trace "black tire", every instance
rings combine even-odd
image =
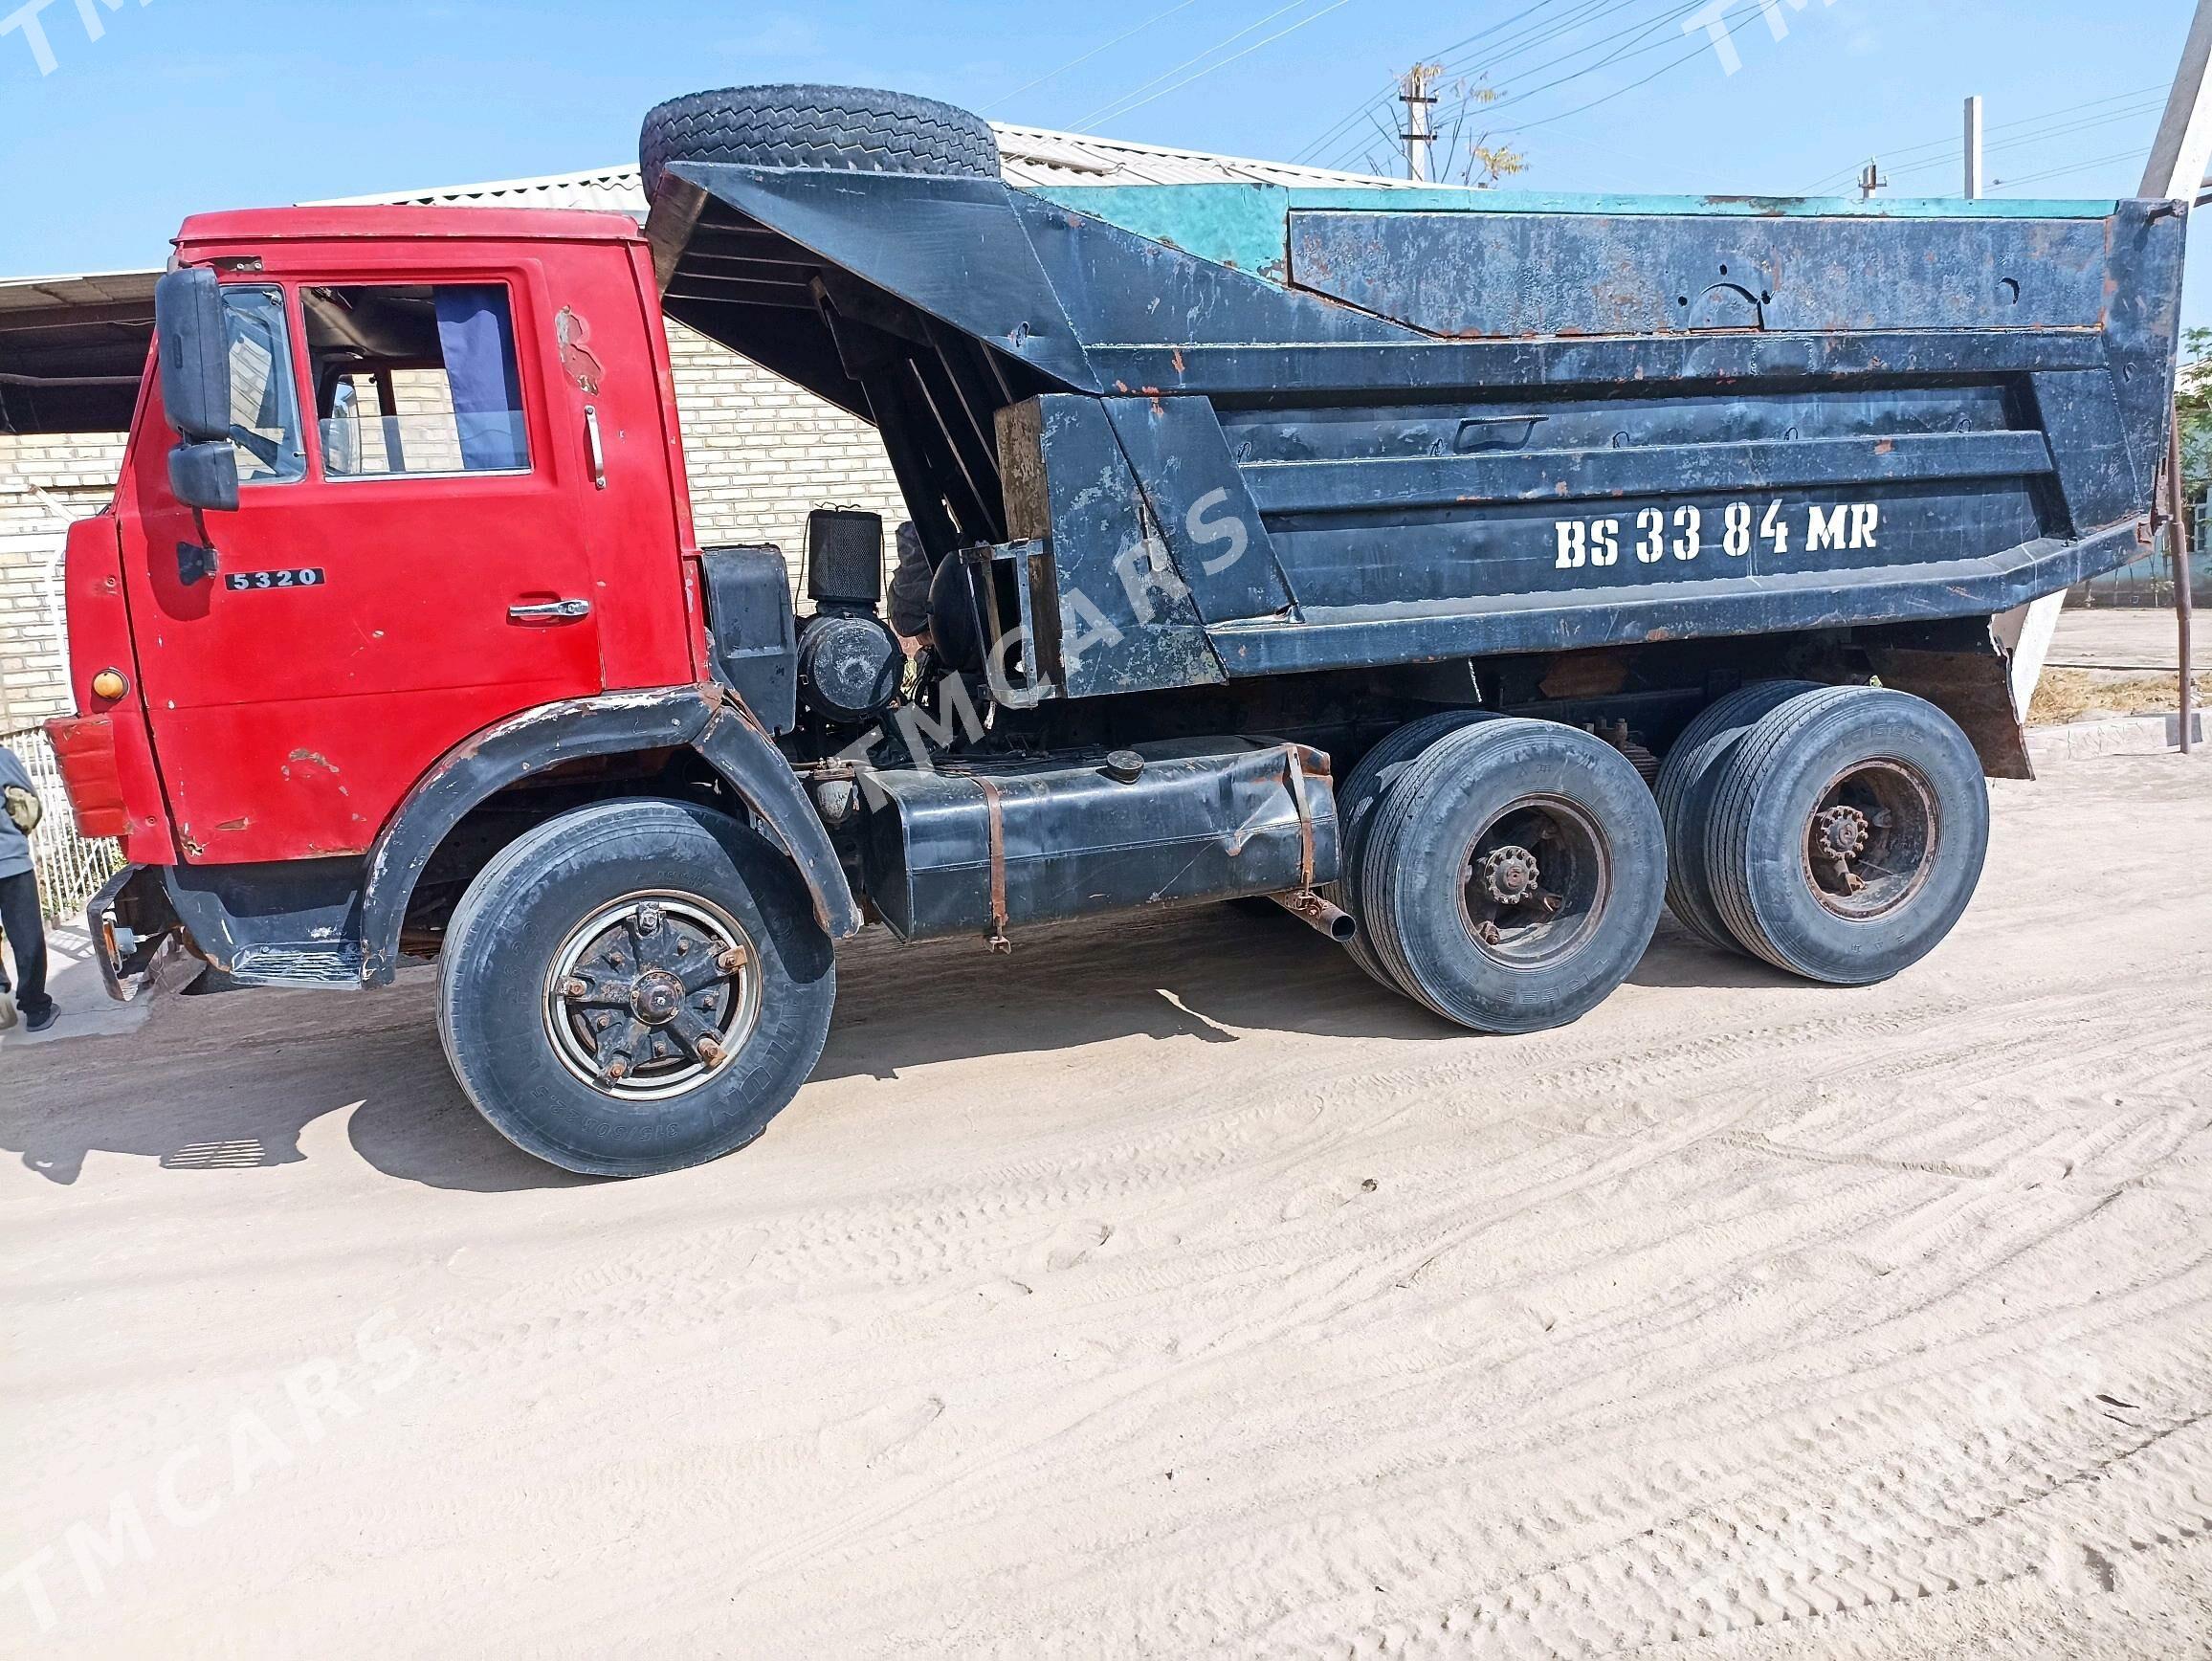
[[[1725,951],[1749,952],[1729,931],[1713,899],[1706,855],[1713,785],[1752,726],[1781,702],[1820,687],[1815,682],[1776,680],[1753,683],[1723,696],[1697,715],[1670,749],[1653,786],[1670,853],[1666,906],[1688,931]]]
[[[1474,723],[1429,745],[1382,795],[1363,848],[1360,879],[1370,948],[1400,988],[1448,1020],[1486,1032],[1527,1032],[1565,1025],[1600,1004],[1633,970],[1651,940],[1665,897],[1665,841],[1652,795],[1627,758],[1593,735],[1557,723],[1502,718]],[[1503,905],[1475,897],[1490,859],[1520,854],[1523,899]],[[1557,911],[1537,907],[1548,897],[1561,901]]]
[[[1455,709],[1433,714],[1394,729],[1371,748],[1352,769],[1337,792],[1340,879],[1320,889],[1322,895],[1353,917],[1360,931],[1345,948],[1360,968],[1379,984],[1394,991],[1402,989],[1366,942],[1365,899],[1360,875],[1367,834],[1380,801],[1418,755],[1447,735],[1478,721],[1501,719],[1494,712],[1477,709]]]
[[[712,1161],[753,1141],[796,1094],[821,1055],[835,997],[835,953],[792,866],[760,835],[728,816],[690,803],[632,800],[591,805],[545,822],[508,847],[475,879],[453,916],[441,960],[439,1028],[450,1063],[465,1093],[492,1125],[523,1151],[574,1173],[626,1177],[663,1173]],[[647,896],[668,950],[690,949],[675,918],[683,906],[741,931],[753,986],[734,974],[714,992],[701,986],[684,993],[723,998],[729,1046],[716,1067],[689,1056],[702,1076],[665,1100],[634,1094],[653,1086],[654,1067],[641,1064],[627,1080],[593,1084],[581,1074],[574,1051],[606,1043],[586,1030],[599,1016],[577,1005],[573,1043],[555,1033],[563,1015],[550,976],[590,919]],[[681,1068],[686,1058],[675,1026],[649,1029],[635,1028],[673,1054],[660,1073]],[[599,975],[603,959],[591,957],[583,972]],[[622,963],[606,972],[612,987]]]
[[[694,161],[782,169],[827,169],[942,176],[1000,177],[1000,154],[993,130],[982,118],[948,104],[901,93],[817,84],[777,84],[712,90],[663,102],[647,114],[640,136],[641,172],[649,201],[659,195],[664,169],[672,162]]]
[[[1849,685],[1803,693],[1774,708],[1750,730],[1714,782],[1707,858],[1715,908],[1731,934],[1754,954],[1787,971],[1829,985],[1867,985],[1891,977],[1932,951],[1955,926],[1978,885],[1986,854],[1990,815],[1982,766],[1969,740],[1945,714],[1920,698],[1890,689]],[[1832,855],[1838,840],[1857,837],[1859,851],[1842,861]]]

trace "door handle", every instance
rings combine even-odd
[[[608,488],[605,453],[598,414],[595,406],[586,406],[585,411],[586,444],[590,476],[595,489],[603,491]]]
[[[508,612],[511,621],[521,623],[555,622],[581,620],[591,615],[592,607],[589,601],[582,599],[565,599],[542,604],[521,604],[510,606]]]

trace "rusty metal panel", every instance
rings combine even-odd
[[[1067,696],[1075,698],[1223,682],[1227,677],[1207,642],[1197,608],[1179,575],[1101,402],[1071,394],[1052,394],[1006,409],[999,416],[999,444],[1006,470],[1008,518],[1016,538],[1042,542],[1048,549],[1050,605],[1058,620],[1043,668]]]
[[[1457,338],[1672,334],[1701,330],[1844,331],[2097,327],[2106,310],[2107,225],[2097,220],[1909,220],[1681,217],[1485,213],[1293,211],[1290,232],[1292,282],[1428,333]]]

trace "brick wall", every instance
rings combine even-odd
[[[775,543],[785,549],[796,582],[807,513],[817,505],[858,506],[887,517],[886,554],[904,507],[874,430],[676,323],[670,324],[670,342],[700,543]],[[62,541],[66,523],[105,506],[121,461],[122,439],[119,434],[0,435],[0,732],[25,726],[62,710],[66,700],[65,658],[58,630]]]
[[[890,532],[904,516],[903,502],[875,430],[674,321],[669,333],[697,534],[700,544],[774,543],[783,548],[795,575],[804,552],[806,515],[816,506],[852,506],[885,515],[887,561],[894,545]]]
[[[67,523],[99,511],[109,499],[122,456],[122,439],[117,434],[45,434],[17,436],[0,432],[0,731],[18,729],[60,712],[67,702],[65,658],[61,634],[61,555]]]

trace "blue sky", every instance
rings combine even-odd
[[[1703,31],[1683,33],[1699,0],[1486,0],[1405,7],[1370,0],[1132,0],[1110,7],[988,1],[821,0],[809,6],[492,0],[44,0],[50,73],[42,73],[26,27],[0,35],[0,274],[20,275],[149,266],[187,211],[579,169],[633,157],[638,116],[660,97],[747,80],[823,79],[898,87],[944,98],[1002,119],[1250,154],[1353,165],[1382,146],[1367,109],[1393,122],[1383,93],[1408,63],[1444,58],[1449,83],[1486,72],[1504,96],[1487,122],[1528,155],[1527,187],[1565,190],[1799,192],[1841,188],[1869,156],[1883,156],[1896,194],[1956,192],[1960,100],[1984,96],[1998,195],[2132,194],[2191,10],[2186,0],[1733,0],[1734,75]],[[2192,283],[2194,317],[2212,320],[2212,284]]]

